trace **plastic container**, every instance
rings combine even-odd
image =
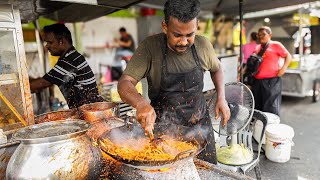
[[[293,60],[292,60],[289,65],[288,68],[291,69],[297,69],[299,66],[299,61]]]
[[[122,101],[119,94],[118,95],[117,84],[113,84],[110,90],[111,100],[112,102],[116,102],[117,103],[122,102]],[[143,94],[142,85],[141,81],[139,81],[135,87],[138,93],[142,94],[141,95]]]
[[[156,13],[156,9],[144,7],[145,8],[141,8],[141,14],[140,12],[141,16],[154,16]]]
[[[291,150],[291,148],[293,144],[292,138],[294,137],[294,132],[293,128],[287,125],[283,124],[272,124],[268,126],[266,130],[266,157],[270,160],[274,162],[284,163],[290,160]]]
[[[257,120],[257,123],[256,121],[253,135],[254,139],[258,142],[260,142],[260,138],[262,129],[263,127],[263,123],[259,120]],[[280,117],[277,115],[272,113],[266,112],[263,113],[267,116],[267,122],[268,120],[267,128],[269,124],[279,124],[280,122]],[[265,144],[266,140],[266,137],[264,133],[262,140],[262,144]]]
[[[2,129],[0,129],[0,146],[2,144],[6,144],[7,142],[7,136],[4,134]]]

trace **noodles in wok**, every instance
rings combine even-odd
[[[173,160],[176,156],[178,154],[185,151],[192,150],[197,151],[197,146],[192,143],[183,141],[176,140],[171,138],[169,139],[162,140],[163,142],[159,145],[155,145],[151,143],[149,138],[141,138],[137,139],[131,138],[127,140],[125,144],[121,143],[116,143],[111,142],[108,138],[104,138],[100,143],[107,149],[109,153],[115,156],[118,156],[122,158],[127,160],[150,161],[162,161]]]

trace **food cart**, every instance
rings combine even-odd
[[[0,41],[2,42],[0,45],[0,85],[1,99],[0,103],[1,111],[1,120],[0,127],[7,131],[21,127],[22,123],[14,112],[18,112],[26,122],[28,124],[33,124],[33,115],[29,83],[25,58],[21,25],[19,11],[8,5],[2,5],[0,8]],[[9,123],[9,119],[13,119]]]
[[[0,179],[4,179],[7,164],[18,144],[17,142],[11,142],[11,137],[14,132],[25,125],[35,124],[34,122],[30,90],[26,64],[25,59],[24,46],[19,10],[15,9],[12,5],[6,4],[2,4],[0,7],[0,77],[0,127],[8,138],[6,143],[0,145],[0,157],[2,157],[0,161]]]
[[[317,102],[320,97],[319,91],[320,92],[320,54],[304,54],[303,46],[304,46],[303,42],[302,29],[304,27],[310,26],[310,20],[302,15],[304,9],[301,8],[298,10],[299,14],[299,29],[298,33],[300,38],[299,49],[299,54],[293,55],[293,59],[285,73],[283,77],[283,81],[282,94],[289,96],[301,97],[312,96],[312,101]]]
[[[319,95],[320,89],[320,55],[314,55],[309,55],[302,56],[300,59],[296,56],[293,57],[300,60],[298,61],[294,61],[289,67],[283,77],[283,81],[282,94],[288,96],[301,97],[312,96],[313,103],[319,101],[320,93]]]

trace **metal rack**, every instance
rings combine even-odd
[[[112,87],[113,89],[115,85],[116,87],[116,83],[108,83],[104,84],[101,84],[100,86],[101,94],[106,101],[110,102],[114,102],[119,103],[119,117],[121,118],[125,118],[127,114],[127,112],[132,111],[133,107],[128,104],[124,103],[121,101],[114,101],[114,99],[112,97]],[[116,99],[118,99],[117,97]]]

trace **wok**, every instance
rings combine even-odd
[[[174,159],[168,160],[142,160],[126,159],[122,157],[109,152],[109,148],[103,143],[103,139],[109,139],[115,147],[117,142],[121,141],[121,144],[131,143],[127,140],[133,138],[137,139],[142,138],[146,138],[144,130],[139,123],[133,123],[135,124],[126,125],[119,127],[113,129],[102,134],[98,140],[98,143],[101,149],[107,154],[116,160],[121,162],[125,164],[139,169],[152,170],[165,168],[169,168],[174,166],[178,163],[184,162],[200,153],[203,150],[207,143],[206,139],[201,136],[194,136],[200,133],[194,133],[192,128],[184,126],[179,125],[163,124],[155,124],[154,135],[156,139],[164,135],[168,136],[171,138],[176,139],[180,141],[185,141],[190,142],[196,146],[198,150],[188,150],[180,153],[176,155]]]

